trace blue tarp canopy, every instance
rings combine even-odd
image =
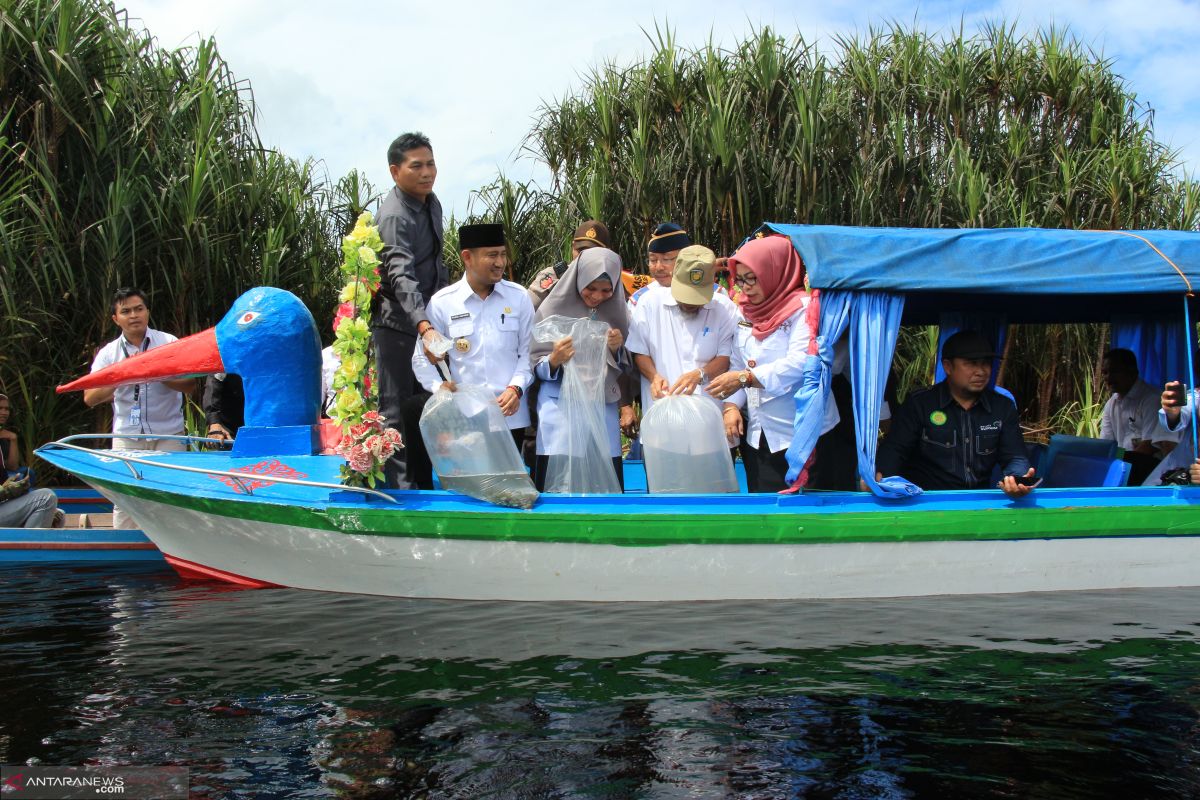
[[[1108,321],[1114,313],[1179,316],[1181,296],[1200,287],[1200,233],[1178,231],[1087,231],[1032,229],[926,229],[849,227],[766,223],[763,229],[788,236],[805,262],[812,288],[899,293],[906,295],[905,324],[936,324],[942,311],[1008,311],[1010,322]]]

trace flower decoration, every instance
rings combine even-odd
[[[383,244],[370,212],[363,212],[342,244],[343,260],[340,269],[346,282],[341,290],[334,323],[336,337],[332,349],[341,362],[331,385],[337,396],[329,415],[340,424],[343,439],[334,451],[348,460],[341,470],[342,482],[347,485],[373,487],[383,479],[383,464],[403,445],[398,430],[385,428],[378,410],[377,383],[373,378],[374,365],[370,349],[369,317],[372,298],[380,287],[379,256]]]

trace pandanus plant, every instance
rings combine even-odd
[[[1200,215],[1200,184],[1181,174],[1177,155],[1154,138],[1153,113],[1113,69],[1113,61],[1056,28],[1019,36],[1014,25],[997,24],[937,37],[896,25],[836,39],[822,50],[798,36],[786,38],[766,27],[725,48],[710,42],[683,48],[669,28],[654,26],[646,57],[626,65],[605,63],[590,70],[574,93],[544,102],[523,147],[551,171],[550,198],[540,199],[512,227],[530,226],[562,242],[576,220],[594,216],[607,222],[626,265],[642,265],[646,238],[655,223],[669,219],[682,223],[696,240],[727,254],[762,221],[911,227],[1196,228]],[[1010,368],[1005,380],[1021,401],[1024,418],[1042,427],[1073,402],[1079,418],[1055,418],[1064,426],[1090,430],[1098,404],[1081,400],[1074,376],[1087,373],[1096,388],[1106,326],[1052,327],[1046,330],[1013,329],[1008,362],[1029,368]],[[927,331],[903,336],[897,362],[906,389],[929,383],[934,364]],[[480,194],[473,215],[494,219],[498,199],[491,188]],[[525,280],[545,262],[524,252],[517,257]]]

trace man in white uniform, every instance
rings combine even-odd
[[[175,439],[123,438],[146,435],[184,435],[185,429],[182,408],[183,394],[194,390],[195,379],[156,381],[123,386],[88,389],[84,391],[84,402],[90,407],[111,401],[113,409],[113,450],[132,450],[184,451],[186,443]],[[112,320],[122,332],[120,336],[100,349],[94,359],[91,371],[96,371],[151,349],[176,341],[175,336],[148,327],[149,311],[144,294],[136,288],[121,288],[115,293],[112,302]],[[126,512],[114,506],[113,528],[133,528],[135,523]]]
[[[422,346],[415,347],[412,360],[414,373],[425,389],[432,393],[443,387],[453,391],[461,384],[485,386],[492,390],[519,448],[531,417],[523,395],[532,381],[529,354],[534,318],[534,309],[528,293],[521,285],[503,279],[508,263],[503,225],[497,223],[460,226],[459,232],[464,278],[434,294],[426,308],[428,320],[439,334],[451,340],[452,345],[447,354],[449,376],[442,374],[426,357]]]
[[[630,334],[626,345],[641,375],[641,392],[644,415],[655,401],[669,394],[692,394],[711,377],[722,374],[729,369],[737,317],[735,309],[729,299],[714,294],[715,253],[699,244],[681,249],[675,258],[670,288],[645,293],[631,315]]]

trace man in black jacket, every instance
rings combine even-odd
[[[1017,481],[1018,476],[1027,481],[1035,474],[1028,461],[1014,403],[988,387],[995,352],[987,338],[973,331],[961,331],[949,337],[943,345],[942,362],[947,378],[930,388],[911,394],[894,415],[887,437],[881,443],[876,461],[877,477],[900,475],[927,490],[988,488],[995,465],[1000,464],[1004,475],[999,487],[1013,499],[1027,495],[1033,487]]]
[[[380,410],[387,424],[401,431],[405,447],[384,466],[389,488],[432,488],[432,470],[419,430],[419,416],[428,396],[412,373],[411,360],[418,338],[432,337],[436,332],[426,318],[425,308],[433,294],[448,284],[448,273],[442,258],[443,231],[442,206],[432,191],[437,172],[429,139],[419,133],[405,133],[393,141],[388,151],[389,170],[396,185],[381,202],[377,223],[385,247],[381,253],[381,287],[373,301],[371,325],[375,348]]]

